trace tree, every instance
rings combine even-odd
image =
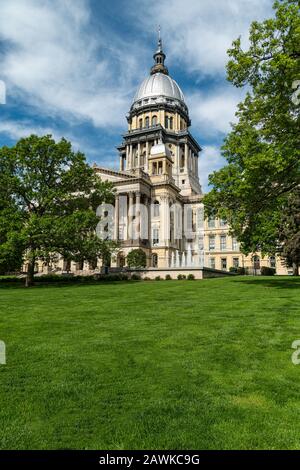
[[[141,268],[146,267],[146,256],[145,252],[141,249],[134,249],[129,252],[127,256],[127,265],[130,267],[137,268]]]
[[[111,202],[114,198],[110,182],[102,182],[87,163],[83,154],[72,150],[71,144],[64,139],[56,143],[50,135],[39,137],[33,135],[20,140],[13,148],[4,147],[0,149],[0,218],[0,238],[1,236],[1,221],[6,221],[7,226],[5,243],[1,245],[0,256],[6,245],[11,246],[10,254],[14,252],[14,247],[18,247],[17,254],[21,253],[27,265],[26,287],[32,285],[36,260],[41,259],[49,262],[53,256],[61,255],[67,258],[77,261],[101,256],[114,247],[112,242],[99,239],[95,231],[99,219],[96,215],[96,208],[103,202]]]
[[[247,87],[248,91],[245,100],[239,104],[236,115],[238,120],[225,140],[221,151],[228,163],[224,168],[211,174],[209,180],[213,188],[204,200],[207,215],[214,213],[230,223],[232,231],[241,243],[242,249],[246,254],[259,248],[263,253],[269,253],[275,250],[278,239],[282,208],[286,205],[288,197],[300,184],[299,90],[295,89],[300,83],[300,19],[298,2],[294,0],[283,0],[274,2],[275,17],[261,23],[253,22],[250,31],[250,45],[247,51],[243,51],[240,38],[233,42],[233,47],[228,51],[230,58],[227,67],[227,77],[236,87]]]
[[[299,275],[300,257],[300,188],[296,188],[298,189],[289,195],[287,203],[283,210],[281,221],[279,227],[279,242],[282,242],[282,246],[280,250],[281,255],[284,259],[287,266],[289,267],[293,267],[293,275]]]

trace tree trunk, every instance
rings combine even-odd
[[[35,264],[35,260],[33,257],[28,263],[26,276],[25,287],[31,287],[34,283],[34,274]]]
[[[293,276],[299,276],[299,265],[297,263],[293,263]]]

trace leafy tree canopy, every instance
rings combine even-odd
[[[145,252],[141,249],[134,249],[129,252],[127,256],[127,265],[130,267],[137,268],[141,268],[146,267],[146,256]]]
[[[15,257],[22,255],[28,264],[27,285],[32,284],[35,260],[39,258],[48,262],[54,254],[59,254],[74,261],[94,259],[113,247],[113,243],[98,239],[94,229],[99,221],[95,210],[103,202],[111,202],[114,198],[111,184],[100,180],[92,169],[87,163],[83,154],[72,150],[71,144],[64,139],[56,143],[50,135],[39,137],[34,135],[20,140],[13,148],[4,147],[0,149],[0,243],[0,264],[4,260],[6,251],[6,265],[9,261],[9,254],[15,253]]]
[[[212,189],[205,199],[207,215],[214,213],[229,222],[235,235],[240,239],[242,250],[246,253],[260,249],[264,252],[272,252],[276,247],[279,225],[283,208],[287,202],[287,198],[300,184],[300,143],[299,120],[300,88],[300,25],[299,2],[294,0],[281,0],[274,3],[275,16],[262,22],[253,22],[250,29],[248,50],[242,50],[241,37],[233,42],[232,48],[228,51],[230,59],[227,66],[227,78],[237,87],[246,87],[247,91],[246,98],[238,107],[236,124],[232,125],[232,130],[227,137],[222,148],[222,153],[228,164],[220,170],[213,173],[209,179]]]

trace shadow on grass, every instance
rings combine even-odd
[[[32,291],[30,290],[36,289],[54,287],[64,288],[69,287],[77,287],[96,286],[96,285],[100,286],[111,285],[130,284],[140,283],[142,282],[138,280],[130,280],[126,281],[106,281],[98,282],[100,281],[80,282],[65,282],[67,283],[59,282],[54,282],[48,283],[44,282],[40,283],[36,282],[34,285],[29,288],[25,288],[25,283],[21,282],[0,283],[0,292],[2,288],[3,289],[23,289],[27,291]]]
[[[282,278],[280,277],[267,277],[243,278],[235,279],[234,282],[246,284],[254,286],[260,286],[273,288],[278,289],[299,289],[300,293],[300,277],[291,277],[293,276],[288,277],[286,276]]]

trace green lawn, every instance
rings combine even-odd
[[[300,367],[291,363],[291,343],[300,337],[300,279],[235,277],[200,281],[124,282],[110,284],[37,287],[29,290],[19,287],[0,287],[0,338],[7,344],[7,365],[0,365],[0,448],[5,449],[213,449],[300,448]]]

